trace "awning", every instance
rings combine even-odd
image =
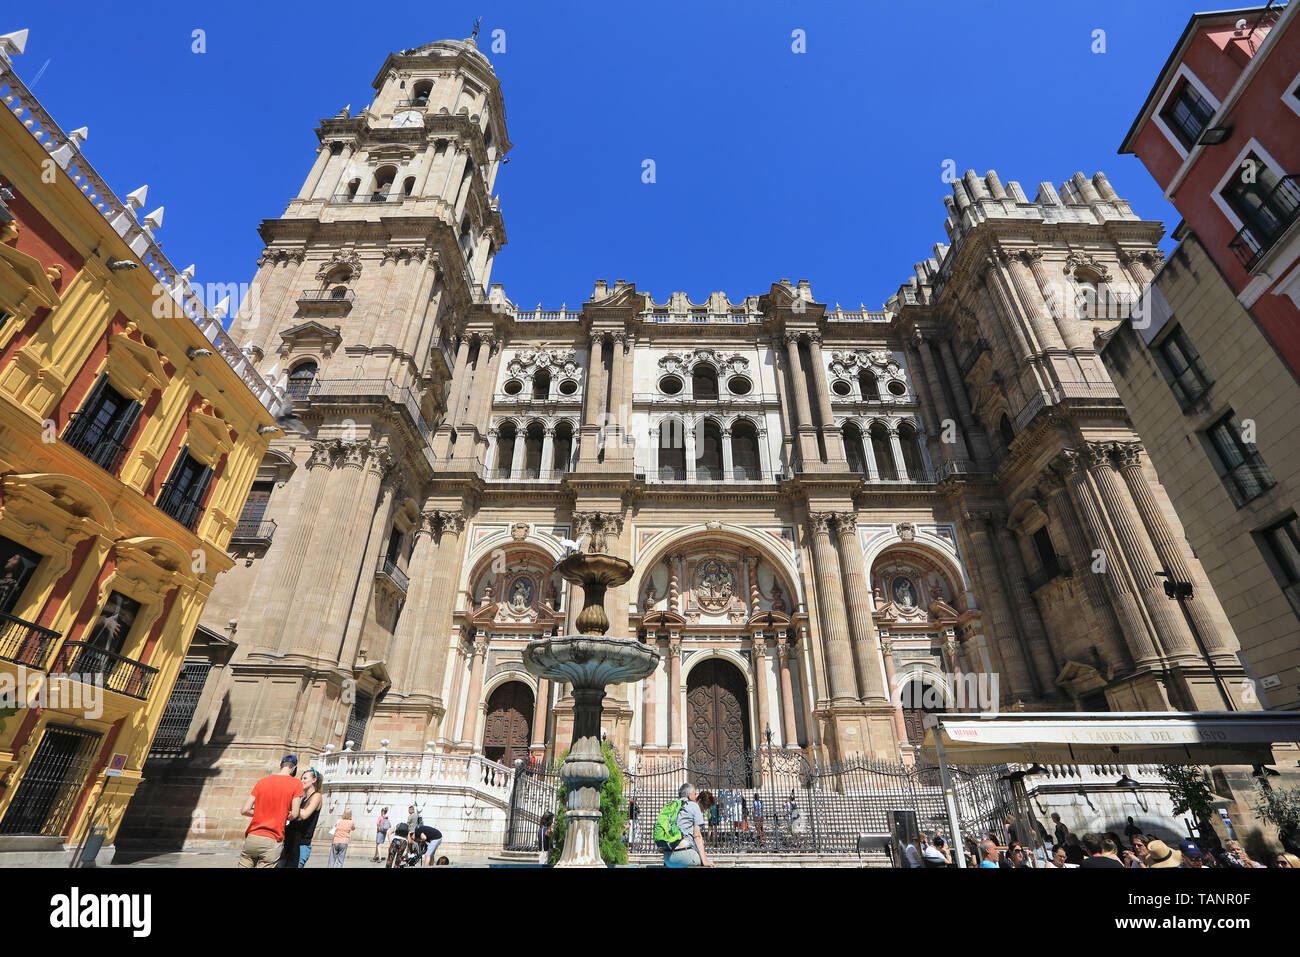
[[[1300,716],[1279,712],[1145,712],[1141,713],[1015,713],[984,717],[969,713],[931,715],[921,748],[924,759],[937,763],[936,734],[941,732],[945,761],[954,765],[1018,763],[1065,764],[1213,764],[1248,765],[1272,763],[1273,744],[1300,742]]]

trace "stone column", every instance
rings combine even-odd
[[[948,637],[942,643],[942,649],[945,660],[952,676],[952,684],[954,695],[958,694],[963,684],[961,661],[958,643],[954,637]],[[957,711],[969,706],[967,702],[955,700],[951,706]]]
[[[810,333],[808,337],[809,341],[810,361],[812,362],[818,405],[822,422],[822,431],[828,462],[845,460],[841,431],[835,421],[821,348],[821,333]]]
[[[1142,444],[1135,443],[1114,443],[1113,448],[1123,477],[1141,520],[1151,538],[1163,569],[1182,582],[1193,583],[1191,568],[1151,490],[1141,465]],[[1237,649],[1235,642],[1230,641],[1217,623],[1205,598],[1205,588],[1193,588],[1193,597],[1187,601],[1188,611],[1208,653],[1215,655],[1232,655]],[[1200,652],[1193,644],[1191,651]]]
[[[516,428],[510,471],[510,477],[517,480],[523,476],[524,460],[526,445],[526,431],[522,428]]]
[[[482,337],[483,342],[489,350],[489,357],[482,372],[476,369],[474,380],[473,412],[472,423],[480,437],[486,434],[501,357],[502,343],[495,335]],[[480,366],[484,365],[481,345],[479,362]]]
[[[870,423],[866,428],[860,431],[861,441],[869,481],[877,481],[881,478],[870,434]]]
[[[312,453],[305,465],[307,475],[300,498],[300,505],[291,534],[278,540],[270,553],[273,563],[255,579],[248,608],[262,609],[255,651],[273,653],[278,650],[291,603],[297,595],[297,585],[308,554],[308,549],[316,531],[323,498],[339,449],[339,442],[318,442],[311,443]]]
[[[620,444],[624,431],[626,398],[624,392],[625,386],[627,358],[627,335],[623,332],[611,333],[612,360],[611,358],[610,405],[608,410],[610,430],[607,443],[616,439]]]
[[[402,668],[394,670],[394,691],[399,694],[408,693],[414,681],[414,668],[419,654],[417,650],[425,625],[437,570],[436,561],[437,549],[434,543],[435,513],[427,512],[422,514],[415,533],[414,544],[409,563],[409,591],[389,647],[374,649],[375,660],[402,661]]]
[[[1134,507],[1124,494],[1109,460],[1110,446],[1106,443],[1084,443],[1090,472],[1098,488],[1107,513],[1115,529],[1142,601],[1155,628],[1164,654],[1173,657],[1196,655],[1194,640],[1174,602],[1165,596],[1162,584],[1155,577],[1154,572],[1159,566],[1159,560]]]
[[[381,484],[379,505],[374,510],[369,531],[366,537],[359,575],[359,586],[355,595],[349,595],[337,606],[344,614],[343,651],[338,660],[346,667],[357,659],[366,618],[374,591],[373,580],[380,558],[381,551],[385,546],[393,528],[394,512],[399,492],[390,475],[385,475]],[[373,661],[381,658],[368,653],[361,660]]]
[[[1011,592],[1004,579],[1005,570],[996,555],[989,531],[995,520],[991,513],[980,510],[967,511],[968,531],[974,551],[975,564],[985,584],[984,606],[988,611],[998,645],[997,653],[1011,686],[1009,698],[1012,702],[1032,696],[1035,690],[1028,667],[1028,655],[1015,622],[1010,601]]]
[[[1056,466],[1051,466],[1042,474],[1047,490],[1045,498],[1046,511],[1053,526],[1063,531],[1066,541],[1066,552],[1076,582],[1081,582],[1090,604],[1095,610],[1103,660],[1115,674],[1126,671],[1132,666],[1132,659],[1124,642],[1119,623],[1098,576],[1091,571],[1092,561],[1091,548],[1081,529],[1069,497],[1064,476]]]
[[[669,663],[669,686],[670,748],[679,749],[683,747],[681,703],[681,655],[682,649],[680,639],[674,636],[670,639],[668,651]]]
[[[697,417],[684,417],[681,420],[683,432],[685,467],[687,480],[693,484],[696,480],[696,458],[697,454],[695,441],[696,437],[696,428],[699,421]]]
[[[1003,264],[1008,267],[1013,287],[1041,348],[1045,350],[1063,350],[1065,345],[1055,323],[1047,312],[1047,306],[1022,255],[1010,256],[1003,253]]]
[[[912,339],[914,351],[918,354],[924,376],[935,404],[935,409],[939,420],[940,442],[945,460],[961,459],[970,460],[970,454],[959,426],[958,420],[948,403],[933,357],[928,340],[917,330]],[[944,420],[953,422],[955,439],[954,443],[943,442]]]
[[[319,182],[330,157],[330,145],[324,142],[318,150],[317,157],[297,198],[302,201],[310,199]]]
[[[643,735],[642,746],[648,748],[657,745],[656,734],[656,726],[657,710],[656,706],[658,665],[655,670],[645,678],[642,690]],[[652,648],[658,648],[658,640],[651,634],[646,637]]]
[[[734,466],[733,451],[731,441],[731,432],[730,428],[725,428],[721,430],[722,460],[723,475],[724,481],[734,481]]]
[[[1065,450],[1058,458],[1058,466],[1065,477],[1074,503],[1092,543],[1089,553],[1100,550],[1106,562],[1105,571],[1100,575],[1136,667],[1140,669],[1159,663],[1154,637],[1135,599],[1125,572],[1123,549],[1113,540],[1100,502],[1096,500],[1089,484],[1082,454],[1073,450]],[[1089,561],[1088,574],[1092,573],[1093,562]]]
[[[830,536],[834,513],[819,512],[810,514],[815,570],[821,626],[825,648],[829,690],[833,702],[837,704],[856,704],[858,700],[856,686],[852,649],[846,626],[847,618],[841,587],[841,573],[835,549]]]
[[[1152,257],[1150,253],[1137,253],[1121,252],[1119,256],[1120,262],[1128,271],[1140,289],[1144,291],[1154,278],[1154,272],[1146,260]]]
[[[795,652],[788,639],[783,638],[778,641],[777,650],[779,664],[782,704],[783,734],[783,746],[788,749],[798,747],[796,718],[793,694],[793,685],[790,670],[790,658]]]
[[[757,728],[754,737],[755,742],[763,740],[763,731],[768,727],[769,719],[767,676],[766,639],[761,632],[753,636],[752,645],[757,712]]]
[[[549,712],[550,680],[541,676],[538,681],[534,713],[531,732],[530,750],[542,750],[545,746],[546,734]]]
[[[859,681],[860,698],[866,704],[880,705],[889,701],[877,653],[877,640],[872,614],[869,586],[861,546],[857,532],[857,517],[852,511],[836,515],[844,590],[847,597],[849,622],[852,635],[853,656]]]
[[[806,470],[811,465],[820,464],[807,388],[807,377],[802,365],[798,346],[799,334],[794,332],[784,332],[791,383],[791,388],[794,398],[796,414],[795,430],[799,455],[799,469]]]
[[[902,449],[897,425],[893,424],[886,427],[894,463],[894,471],[899,481],[912,481]]]
[[[555,429],[548,425],[544,430],[540,464],[539,468],[543,478],[548,471],[564,471],[564,469],[557,469],[554,462],[554,439]]]
[[[787,383],[793,378],[787,375],[788,360],[783,354],[780,337],[773,336],[771,342],[772,355],[782,427],[782,445],[781,452],[785,464],[792,465],[794,441],[797,425],[794,419],[793,398]]]
[[[459,736],[459,744],[472,746],[475,753],[481,752],[481,742],[479,738],[478,718],[482,710],[480,700],[482,689],[484,664],[488,646],[488,639],[478,636],[473,642],[470,681],[466,689],[465,706]]]
[[[1020,629],[1024,636],[1028,661],[1034,669],[1038,693],[1043,697],[1054,698],[1060,694],[1055,683],[1060,668],[1048,639],[1037,607],[1027,588],[1028,575],[1021,553],[1012,533],[1003,521],[995,523],[995,533],[999,551]]]
[[[586,374],[584,378],[583,419],[578,440],[580,464],[595,464],[601,430],[605,390],[605,378],[603,368],[604,333],[594,331],[589,341]]]
[[[990,454],[986,435],[976,422],[963,381],[949,339],[940,339],[938,344],[941,360],[956,403],[958,412],[971,454],[979,458],[988,458]]]
[[[1025,250],[1020,255],[1020,259],[1029,266],[1036,284],[1047,308],[1048,315],[1054,320],[1066,347],[1072,351],[1079,350],[1093,351],[1090,327],[1086,324],[1071,319],[1042,262],[1042,253],[1037,250]]]
[[[310,198],[318,200],[329,200],[334,194],[341,192],[339,188],[349,168],[350,161],[355,151],[354,143],[345,142],[339,155],[335,171],[331,171],[333,175],[322,175]]]
[[[436,514],[440,528],[434,558],[435,576],[429,593],[431,600],[426,611],[426,631],[440,647],[445,635],[451,634],[456,598],[456,580],[461,564],[462,534],[467,526],[464,512],[440,510]],[[436,699],[441,695],[447,659],[446,654],[419,654],[415,692],[427,694]]]
[[[908,742],[905,719],[903,713],[900,697],[894,694],[896,675],[892,642],[888,639],[884,639],[881,643],[887,687],[889,698],[893,706],[893,717],[897,738],[900,743]]]

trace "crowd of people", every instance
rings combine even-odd
[[[1171,846],[1163,840],[1144,834],[1129,816],[1123,840],[1116,832],[1073,834],[1054,812],[1052,836],[1031,850],[1016,839],[1014,827],[1009,828],[1006,844],[1000,843],[997,834],[989,831],[981,841],[971,836],[965,839],[966,866],[973,868],[1043,868],[1047,869],[1100,868],[1156,869],[1173,868],[1300,868],[1300,858],[1288,852],[1271,854],[1266,863],[1252,859],[1238,840],[1204,842],[1205,849],[1189,838]],[[956,866],[951,850],[939,833],[922,835],[907,844],[901,856],[906,867],[941,867]]]
[[[287,754],[281,761],[278,771],[257,781],[240,812],[250,819],[238,865],[242,868],[269,867],[304,868],[311,856],[312,844],[323,802],[323,778],[314,768],[306,769],[299,781],[297,756]],[[382,808],[376,822],[376,847],[372,862],[384,861],[390,866],[428,866],[448,866],[451,862],[445,855],[433,860],[443,836],[438,829],[425,823],[414,805],[408,807],[408,818],[392,827],[387,808]],[[343,867],[355,824],[350,810],[345,810],[333,828],[327,868]],[[394,838],[386,857],[380,857],[391,831]]]

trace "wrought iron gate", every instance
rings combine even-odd
[[[85,784],[99,747],[101,734],[63,726],[48,726],[27,769],[23,775],[0,828],[0,834],[60,835],[66,828],[77,798]]]
[[[709,856],[787,855],[853,856],[884,863],[902,850],[894,846],[889,853],[892,814],[914,815],[917,828],[927,835],[938,832],[957,849],[965,838],[979,839],[992,830],[1003,843],[1008,824],[1027,813],[1023,799],[1018,804],[1013,776],[1006,766],[951,768],[955,799],[963,831],[954,841],[937,769],[854,757],[840,762],[812,763],[800,752],[773,749],[749,750],[722,765],[707,765],[678,757],[644,761],[624,775],[624,799],[637,808],[629,818],[628,841],[630,854],[654,854],[653,830],[660,808],[677,797],[678,787],[688,781],[698,789],[701,806],[707,805],[703,835]],[[544,815],[558,811],[559,764],[515,774],[505,847],[509,850],[539,851],[538,828]]]

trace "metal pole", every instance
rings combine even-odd
[[[68,868],[72,869],[80,867],[80,858],[86,842],[93,833],[94,823],[100,802],[107,787],[108,780],[106,776],[102,787],[97,794],[89,816],[87,825]]]
[[[965,869],[964,846],[951,778],[942,741],[943,731],[941,721],[937,718],[934,726],[936,749],[941,781],[948,813],[950,830],[951,830],[950,841],[960,869]]]

